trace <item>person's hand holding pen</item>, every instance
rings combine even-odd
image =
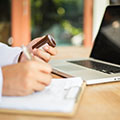
[[[23,46],[23,50],[24,54],[28,60],[24,61],[26,62],[21,62],[17,64],[6,66],[2,67],[3,77],[4,81],[3,82],[3,90],[2,92],[4,96],[23,96],[31,94],[36,91],[40,91],[44,89],[46,86],[50,84],[52,78],[50,73],[51,73],[52,70],[50,65],[48,63],[42,62],[38,59],[35,58],[37,57],[31,56],[29,52],[25,46]]]
[[[43,49],[39,49],[35,47],[34,46],[34,50],[32,47],[37,43],[41,41],[42,41],[43,38],[45,38],[45,36],[41,37],[40,37],[33,40],[26,46],[29,51],[35,56],[36,56],[42,60],[46,62],[50,62],[49,61],[52,55],[53,56],[57,54],[57,51],[55,47],[51,47],[50,45],[44,46]],[[26,55],[25,57],[23,53],[22,53],[19,59],[19,62],[22,62],[27,60]]]
[[[34,48],[35,49],[31,48],[38,42],[44,38],[44,37],[40,38],[37,38],[28,44],[28,46],[24,47],[23,48],[27,50],[28,48],[28,52],[32,53],[32,56],[23,50],[23,51],[20,57],[19,58],[19,63],[12,65],[4,66],[2,67],[3,79],[3,89],[2,94],[6,96],[23,96],[28,95],[36,91],[40,91],[44,89],[46,86],[50,84],[52,78],[51,75],[52,68],[51,67],[47,62],[50,60],[50,56],[52,55],[56,55],[56,48],[54,48],[48,45],[43,48],[43,50],[38,49]]]

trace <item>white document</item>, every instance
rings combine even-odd
[[[77,77],[78,78],[72,78],[54,79],[52,80],[51,84],[42,91],[40,92],[36,92],[28,96],[20,97],[2,97],[2,102],[0,102],[0,108],[10,109],[21,110],[30,110],[52,112],[72,112],[73,108],[75,103],[76,97],[82,85],[83,81],[82,82],[81,78]]]

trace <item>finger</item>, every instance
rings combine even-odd
[[[45,52],[45,51],[37,49],[34,49],[33,52],[34,55],[37,56],[47,62],[49,61],[51,57],[50,54]]]
[[[34,93],[34,90],[28,90],[26,91],[22,94],[20,95],[23,96],[29,95]]]
[[[36,38],[31,41],[27,46],[28,49],[31,53],[32,49],[32,45],[33,46],[38,42],[46,36],[41,36],[43,37]]]
[[[48,74],[41,72],[36,72],[35,77],[34,79],[38,82],[45,85],[49,85],[51,83],[52,77],[50,74]]]
[[[33,90],[35,91],[39,91],[43,90],[46,86],[44,84],[37,82],[34,84],[34,86]]]
[[[45,61],[36,56],[33,56],[32,59],[39,62],[45,63]]]
[[[57,49],[50,46],[45,46],[43,49],[51,55],[53,55],[53,56],[57,54]]]
[[[52,69],[51,66],[47,63],[39,62],[35,60],[34,60],[27,62],[27,68],[28,66],[30,70],[31,68],[31,72],[34,71],[32,72],[39,71],[46,73],[51,73]]]
[[[46,36],[41,36],[43,37],[39,37],[32,40],[30,44],[33,46],[35,44],[44,38]]]
[[[24,96],[34,93],[34,90],[30,89],[31,90],[25,89],[27,90],[20,91],[15,94],[18,96]]]

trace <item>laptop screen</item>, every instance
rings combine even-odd
[[[112,63],[119,64],[120,66],[120,7],[119,5],[117,6],[108,6],[106,9],[101,25],[99,31],[95,40],[94,44],[90,57],[104,61]]]

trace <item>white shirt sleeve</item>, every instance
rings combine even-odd
[[[0,103],[1,101],[2,91],[3,79],[1,68],[0,69]]]
[[[2,43],[0,43],[0,66],[3,66],[11,64],[17,63],[19,56],[22,50],[20,47],[10,47]]]
[[[4,66],[17,63],[18,61],[19,56],[22,50],[21,48],[17,47],[10,47],[2,43],[0,43],[0,99],[1,101],[2,91],[3,79],[1,67]]]

